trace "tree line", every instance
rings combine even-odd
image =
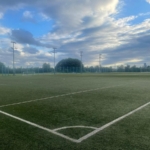
[[[55,67],[55,71],[59,73],[72,73],[89,72],[95,73],[98,72],[150,72],[150,66],[142,67],[137,67],[136,65],[130,66],[131,65],[122,66],[124,65],[116,66],[115,68],[110,66],[110,67],[97,66],[93,66],[87,67],[89,66],[84,66],[80,60],[72,58],[66,58],[68,59],[64,59],[58,62]],[[47,63],[43,63],[42,67],[19,67],[15,68],[15,73],[26,73],[24,74],[33,73],[50,73],[54,72],[54,68],[49,65],[51,64]],[[11,73],[9,74],[13,73],[13,68],[8,67],[3,64],[5,63],[0,62],[0,73],[6,74]]]
[[[49,73],[54,71],[54,68],[51,67],[49,63],[43,63],[42,67],[29,67],[31,66],[23,67],[18,67],[14,69],[15,71],[15,73],[22,73],[26,74],[41,73]],[[13,68],[5,66],[4,63],[0,62],[0,73],[5,74],[12,74],[13,72]]]

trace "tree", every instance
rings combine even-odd
[[[58,62],[56,66],[56,70],[59,72],[80,72],[81,70],[81,66],[83,69],[83,65],[81,61],[77,59],[71,58],[66,58],[68,59],[64,59]]]
[[[50,70],[50,64],[46,63],[44,63],[42,67],[44,72],[49,72]]]
[[[1,74],[3,71],[2,70],[5,66],[1,61],[0,64],[0,70]]]
[[[125,69],[123,65],[121,65],[117,67],[117,71],[120,72],[124,72]]]
[[[127,65],[125,68],[125,72],[130,72],[131,71],[130,66],[131,65]]]

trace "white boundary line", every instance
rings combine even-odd
[[[73,142],[78,143],[78,140],[71,138],[60,133],[56,132],[53,130],[47,128],[34,123],[26,120],[18,117],[5,112],[0,110],[0,113],[4,115],[8,116],[12,118],[20,121],[30,125],[38,128],[46,131],[61,137],[65,139],[69,140]]]
[[[110,88],[119,86],[123,86],[121,85],[114,85],[116,86],[111,86],[100,88],[93,89],[81,91],[71,93],[65,94],[54,96],[42,98],[38,99],[32,100],[21,102],[13,103],[11,104],[1,105],[0,108],[6,107],[10,106],[23,104],[28,103],[39,101],[46,100],[46,99],[50,99],[60,97],[69,96],[67,95],[72,95],[76,94],[89,92],[98,90]]]
[[[92,132],[91,132],[88,134],[84,136],[79,139],[78,138],[78,142],[83,142],[81,141],[85,140],[90,137],[103,130],[108,127],[109,127],[114,124],[129,116],[138,111],[142,109],[150,104],[150,102],[149,102],[145,104],[130,112],[112,121],[97,129]]]
[[[0,110],[0,113],[15,119],[30,125],[46,131],[61,137],[65,139],[69,140],[76,143],[81,143],[82,141],[87,139],[101,131],[120,121],[125,118],[142,109],[150,104],[150,102],[149,102],[145,104],[130,112],[110,122],[101,127],[96,129],[88,134],[82,137],[77,140],[78,139],[74,139],[60,133],[56,132],[57,129],[53,129],[53,130],[47,128],[34,123],[18,117],[5,112]]]

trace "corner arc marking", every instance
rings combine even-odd
[[[95,130],[98,129],[98,128],[90,126],[83,126],[79,125],[81,126],[67,126],[54,129],[53,130],[53,131],[57,131],[70,128],[87,128]]]
[[[34,127],[41,129],[53,134],[63,138],[70,141],[77,143],[79,143],[79,141],[75,139],[69,137],[60,133],[59,133],[47,128],[37,124],[29,121],[16,116],[10,114],[0,110],[0,114],[2,114],[6,116],[10,117],[17,120],[21,122],[23,122]]]

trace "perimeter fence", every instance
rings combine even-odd
[[[1,70],[0,68],[0,72],[2,75],[19,74],[26,75],[30,75],[46,73],[101,73],[118,72],[150,72],[150,67],[145,68],[139,67],[141,68],[122,68],[116,67],[118,68],[108,67],[101,67],[99,68],[98,66],[94,67],[93,66],[91,67],[82,67],[84,68],[78,67],[64,67],[54,68],[56,69],[49,67],[51,68],[35,67],[29,67],[31,66],[14,68],[2,66]]]

